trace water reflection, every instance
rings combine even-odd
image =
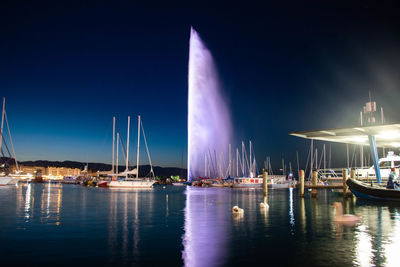
[[[295,223],[293,207],[293,188],[289,188],[289,222],[291,229],[291,234],[294,234],[294,229]]]
[[[268,217],[269,210],[268,198],[269,197],[265,196],[263,198],[263,203],[267,203],[268,205],[267,207],[260,207],[260,209],[264,222],[265,227],[268,227],[269,225],[269,215]]]
[[[30,217],[31,201],[31,194],[32,186],[30,182],[27,187],[27,188],[25,196],[24,214],[24,218],[28,221]],[[22,191],[22,187],[18,187],[21,189]],[[33,200],[32,201],[33,203]]]
[[[356,265],[365,266],[371,266],[372,256],[373,258],[372,247],[372,239],[368,233],[368,227],[365,225],[358,225],[357,227],[357,231],[355,237],[357,241],[356,244],[356,251],[355,249],[356,256],[357,261],[353,263]]]
[[[154,189],[114,189],[108,190],[109,196],[108,242],[109,254],[110,254],[109,261],[114,262],[120,261],[124,264],[131,262],[138,262],[141,256],[140,249],[141,240],[140,233],[142,229],[147,225],[145,224],[157,219],[151,217],[151,221],[141,220],[139,219],[146,214],[151,214],[153,210],[153,205]]]
[[[36,263],[50,255],[54,259],[72,264],[77,260],[64,252],[72,247],[77,251],[85,251],[79,260],[88,259],[84,264],[138,265],[234,266],[262,263],[268,250],[268,265],[310,265],[397,266],[400,261],[400,204],[367,202],[351,199],[347,200],[330,192],[320,192],[316,200],[307,195],[304,199],[298,197],[296,189],[269,191],[268,199],[269,209],[262,209],[258,206],[263,200],[262,191],[215,188],[159,188],[151,191],[135,190],[113,190],[67,185],[43,184],[23,184],[18,186],[0,189],[1,214],[0,219],[1,238],[0,247],[7,262],[26,257]],[[332,202],[341,201],[345,213],[362,215],[360,223],[353,227],[335,224]],[[234,216],[231,209],[236,205],[245,210],[243,216]]]
[[[301,228],[302,233],[305,234],[306,232],[306,217],[305,202],[304,198],[300,198],[299,202],[300,209],[299,213]]]
[[[62,189],[62,185],[51,184],[51,183],[41,185],[37,185],[30,183],[22,184],[16,187],[17,199],[17,215],[21,212],[25,223],[28,223],[34,219],[38,219],[41,223],[59,225],[61,224]]]
[[[229,222],[229,216],[233,215],[227,211],[227,206],[223,204],[228,195],[221,193],[223,190],[211,188],[205,190],[201,188],[187,187],[185,192],[186,196],[185,218],[183,242],[184,249],[182,255],[185,266],[219,266],[223,265],[227,256],[227,249],[229,241],[229,229],[225,223]],[[233,220],[240,220],[239,216]]]

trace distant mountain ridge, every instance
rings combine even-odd
[[[18,161],[19,164],[26,166],[49,167],[55,167],[78,168],[83,170],[87,163],[85,163],[74,161],[59,161],[39,160],[34,161]],[[165,167],[153,166],[153,169],[156,176],[161,177],[168,177],[172,175],[178,175],[182,177],[182,178],[186,178],[187,170],[182,168],[174,167]],[[102,171],[108,171],[112,168],[111,164],[99,163],[94,163],[90,162],[88,165],[88,169],[93,172]],[[147,175],[150,171],[150,165],[140,165],[139,168],[140,173],[138,174],[141,176]],[[14,160],[9,158],[3,157],[2,160],[7,161],[12,165],[14,164]],[[119,165],[119,171],[121,172],[125,170],[125,166]]]

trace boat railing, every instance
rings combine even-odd
[[[322,169],[318,170],[318,178],[321,182],[326,183],[334,183],[334,182],[338,183],[342,182],[343,178],[343,168],[332,168],[328,169]],[[369,183],[369,184],[378,186],[378,184],[376,180],[375,172],[371,172],[371,168],[365,168],[357,167],[359,168],[354,168],[355,172],[355,179],[364,182]],[[386,183],[387,177],[382,177],[382,180],[381,185]],[[348,172],[348,176],[350,179],[351,174],[351,170],[349,167]]]

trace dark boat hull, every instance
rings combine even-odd
[[[387,189],[382,187],[375,186],[371,186],[365,183],[360,182],[350,178],[346,182],[349,188],[353,194],[357,197],[371,200],[384,201],[399,201],[400,203],[400,190],[391,189]]]

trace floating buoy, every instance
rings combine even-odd
[[[265,202],[261,202],[260,204],[260,208],[269,208],[269,205]]]
[[[165,187],[167,186],[163,186],[163,189],[167,188]]]
[[[237,206],[234,206],[232,209],[232,213],[235,214],[243,214],[244,212],[245,211]]]

